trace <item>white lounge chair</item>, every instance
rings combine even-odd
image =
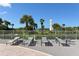
[[[61,43],[61,45],[70,46],[67,42],[67,40],[65,41],[57,37],[56,38],[56,42],[60,43],[59,44],[59,47]]]
[[[43,42],[44,43],[48,42],[47,37],[42,37],[41,43],[41,47]]]
[[[8,44],[12,45],[16,43],[20,37],[16,37],[13,39],[8,41],[6,44]]]
[[[31,41],[32,41],[33,37],[28,37],[28,40],[23,40],[23,44],[26,45],[27,43],[28,47]]]
[[[28,37],[28,46],[33,39],[33,37]]]

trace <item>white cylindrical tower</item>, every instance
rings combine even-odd
[[[50,31],[53,31],[53,26],[52,28],[53,22],[51,18],[50,21]]]

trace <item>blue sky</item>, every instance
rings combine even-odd
[[[46,19],[45,20],[44,24],[46,28],[49,28],[50,23],[49,25],[49,19],[52,19],[53,21],[53,23],[59,23],[60,25],[65,24],[67,25],[65,26],[79,26],[79,4],[58,4],[54,3],[56,4],[52,3],[50,4],[46,4],[42,3],[44,4],[40,4],[36,3],[38,4],[28,3],[16,3],[10,4],[6,3],[8,4],[0,4],[0,17],[4,19],[5,20],[11,21],[10,22],[15,24],[14,27],[16,28],[20,27],[24,27],[25,25],[26,24],[22,25],[24,24],[20,24],[20,19],[23,15],[27,14],[28,15],[32,15],[32,16],[37,24],[38,24],[38,27],[40,27],[40,19],[42,18]]]

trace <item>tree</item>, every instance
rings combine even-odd
[[[44,21],[44,19],[40,19],[41,27],[43,25]]]
[[[1,17],[0,20],[0,25],[2,25],[3,21]]]
[[[65,24],[62,24],[62,30],[65,30]]]
[[[55,29],[53,30],[61,30],[61,26],[57,23],[56,23],[51,26]]]
[[[42,34],[44,29],[44,25],[43,22],[44,24],[44,19],[40,19],[41,26]]]
[[[62,24],[63,27],[65,27],[65,24]]]
[[[2,17],[1,19],[0,17],[0,30],[5,30],[10,29],[8,26],[12,24],[8,21],[6,20],[3,21]]]
[[[20,19],[20,23],[24,24],[25,22],[26,26],[27,31],[28,29],[28,27],[31,26],[33,27],[34,21],[32,17],[33,16],[25,15]]]
[[[12,24],[8,21],[6,20],[4,20],[4,23],[7,28],[10,28],[8,26]]]
[[[24,24],[25,22],[26,24],[26,28],[28,28],[29,16],[28,15],[24,15],[20,20],[20,23]]]
[[[10,24],[12,25],[12,30],[14,25],[14,24]]]
[[[29,22],[29,28],[30,26],[31,30],[34,30],[34,23],[35,25],[34,20],[32,17],[30,17]]]
[[[72,27],[65,27],[66,31],[73,31],[76,30]]]
[[[37,29],[38,26],[35,22],[34,25],[34,30]]]

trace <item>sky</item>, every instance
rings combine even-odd
[[[41,3],[43,4],[39,3],[34,4],[36,3],[10,3],[12,4],[8,3],[0,3],[0,18],[4,19],[2,20],[7,20],[14,24],[15,29],[16,28],[23,27],[25,26],[25,24],[21,24],[20,21],[20,17],[21,19],[23,15],[32,15],[33,18],[38,25],[39,29],[40,27],[40,20],[42,17],[45,21],[44,24],[46,28],[49,28],[50,27],[50,23],[49,20],[52,19],[54,25],[54,23],[59,23],[60,25],[65,24],[67,26],[73,26],[71,27],[75,26],[79,26],[79,4],[75,4],[71,3],[72,4],[62,3],[64,4],[58,3]]]

